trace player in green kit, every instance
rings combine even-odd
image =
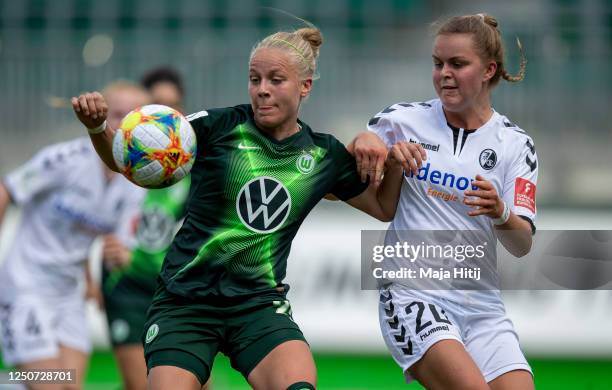
[[[355,160],[339,140],[328,134],[315,132],[298,118],[300,103],[310,94],[322,38],[319,30],[313,27],[272,34],[256,45],[250,56],[248,82],[251,104],[199,112],[188,116],[197,136],[198,154],[191,173],[192,183],[184,223],[176,236],[164,261],[159,286],[148,314],[147,330],[143,337],[150,389],[199,389],[209,378],[215,356],[219,351],[229,356],[232,366],[241,372],[254,389],[283,390],[315,389],[316,371],[311,352],[297,324],[293,321],[287,295],[289,286],[283,282],[291,243],[301,223],[315,205],[328,193],[381,220],[390,220],[395,212],[402,179],[401,166],[389,160],[384,179],[369,186],[363,183],[355,168]],[[73,98],[72,103],[78,117],[87,128],[93,129],[102,125],[106,106],[102,97],[96,92]],[[103,160],[113,169],[117,169],[112,159],[111,142],[114,130],[106,126],[105,131],[90,136]],[[378,177],[375,167],[381,168],[385,160],[370,160],[366,157],[360,164],[372,167],[371,177]]]

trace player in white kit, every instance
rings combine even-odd
[[[433,49],[433,84],[439,98],[425,102],[392,104],[371,119],[367,127],[386,142],[392,156],[404,164],[405,173],[400,202],[389,231],[445,230],[456,231],[479,230],[495,243],[498,239],[511,254],[520,257],[529,252],[535,228],[536,207],[535,200],[538,163],[533,141],[527,133],[491,107],[490,92],[502,78],[512,82],[522,80],[526,63],[522,56],[519,76],[512,76],[505,70],[503,48],[496,20],[487,14],[452,17],[439,27]],[[379,312],[380,324],[386,344],[409,382],[413,378],[429,389],[533,389],[534,385],[531,370],[521,350],[512,323],[506,315],[499,290],[428,290],[410,289],[396,282],[381,289]],[[354,144],[357,155],[365,145],[368,133]],[[367,161],[360,169],[367,169]]]
[[[129,235],[120,231],[129,224],[120,222],[139,209],[144,191],[105,167],[87,137],[45,147],[22,166],[9,174],[0,182],[0,221],[10,202],[22,208],[22,216],[13,241],[0,267],[0,310],[2,353],[5,364],[23,369],[76,369],[77,383],[60,387],[46,384],[28,384],[29,389],[80,389],[86,368],[90,344],[85,315],[84,295],[79,287],[86,273],[86,264],[91,243],[99,235],[113,232],[120,237]],[[117,127],[121,119],[131,110],[148,102],[148,94],[138,86],[125,82],[117,82],[109,86],[105,91],[109,105],[108,121]]]

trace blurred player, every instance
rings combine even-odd
[[[144,390],[146,386],[147,371],[141,339],[147,312],[157,286],[157,280],[165,255],[177,229],[177,225],[184,213],[184,206],[189,190],[190,179],[188,178],[168,188],[148,190],[135,224],[136,230],[135,247],[129,249],[118,236],[112,235],[105,236],[103,247],[103,296],[113,351],[119,366],[125,390]],[[166,105],[179,110],[182,106],[183,91],[181,77],[172,68],[155,68],[146,74],[142,81],[143,85],[151,95],[153,103]],[[131,224],[135,221],[125,221]]]
[[[399,205],[389,231],[446,230],[472,230],[485,232],[492,242],[500,241],[509,252],[519,257],[529,252],[535,227],[536,207],[537,159],[533,141],[525,131],[491,108],[490,93],[500,80],[515,82],[523,79],[525,68],[524,57],[518,76],[511,76],[505,69],[503,47],[497,21],[488,14],[452,17],[439,27],[433,48],[433,84],[439,98],[427,102],[393,104],[370,120],[369,128],[386,142],[395,158],[404,162],[405,178]],[[534,387],[531,370],[520,348],[518,338],[504,308],[499,290],[466,291],[462,290],[426,290],[409,289],[397,282],[380,291],[380,326],[387,346],[409,380],[413,377],[428,389],[530,389]],[[354,149],[361,148],[358,138]]]
[[[180,75],[174,68],[168,67],[159,67],[151,70],[144,75],[140,83],[145,87],[152,97],[153,103],[165,105],[173,108],[179,111],[183,112],[183,105],[184,89],[182,79]]]
[[[84,276],[89,248],[95,236],[115,232],[120,237],[127,233],[120,230],[125,224],[120,222],[137,208],[142,198],[143,191],[107,168],[100,160],[88,138],[81,138],[44,148],[23,166],[8,174],[0,185],[0,217],[11,202],[22,208],[22,217],[13,242],[0,269],[0,320],[2,324],[2,353],[6,364],[23,369],[59,368],[76,369],[77,383],[71,386],[29,384],[29,389],[79,389],[84,378],[90,346],[85,313],[83,294],[78,287]],[[107,117],[112,126],[118,126],[121,118],[132,109],[148,102],[148,95],[140,87],[124,82],[118,82],[108,86],[103,92],[110,105]]]
[[[253,388],[264,390],[306,390],[315,388],[316,371],[311,352],[299,327],[293,320],[287,294],[289,286],[283,283],[291,242],[303,220],[320,199],[329,193],[380,219],[390,219],[395,211],[401,183],[400,165],[391,165],[385,179],[378,188],[362,183],[355,169],[355,162],[344,146],[331,135],[315,132],[298,118],[300,103],[311,91],[322,36],[317,28],[303,28],[293,32],[280,32],[267,37],[251,51],[248,89],[252,104],[198,112],[188,117],[197,135],[198,155],[191,173],[192,185],[185,221],[176,236],[164,261],[160,284],[148,314],[145,348],[151,389],[199,389],[209,377],[216,354],[222,352],[229,356],[232,366],[241,372]],[[99,134],[90,136],[105,162],[116,169],[112,157],[110,140],[114,130],[103,124],[104,99],[96,93],[73,98],[74,110],[87,128],[98,128]],[[384,164],[384,158],[376,163]]]

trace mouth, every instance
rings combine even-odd
[[[264,113],[269,112],[274,109],[274,106],[270,105],[260,105],[258,106],[257,107],[257,111],[260,112]]]

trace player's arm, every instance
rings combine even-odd
[[[396,163],[388,163],[387,168],[382,178],[381,184],[377,187],[374,185],[370,185],[361,194],[346,201],[349,205],[366,213],[384,222],[388,222],[392,220],[395,214],[401,190],[403,172],[401,166]]]
[[[503,200],[491,182],[480,175],[476,175],[476,180],[471,183],[479,189],[465,191],[465,196],[464,203],[474,209],[467,213],[472,217],[481,215],[485,215],[493,219],[498,234],[498,238],[504,247],[513,255],[517,257],[521,257],[529,253],[532,243],[532,226],[528,221],[511,211],[509,204]]]
[[[92,142],[96,151],[102,160],[112,171],[120,172],[114,161],[112,153],[112,142],[115,131],[107,122],[108,105],[100,92],[96,92],[86,93],[71,99],[72,106],[75,113],[80,122],[87,128]]]

